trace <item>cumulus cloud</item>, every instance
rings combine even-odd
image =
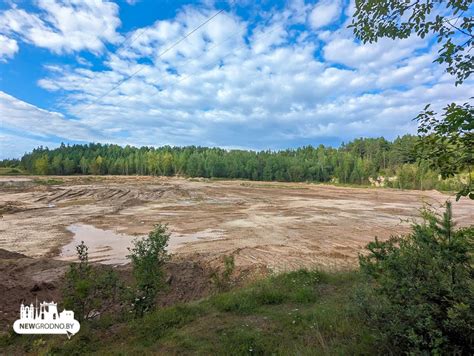
[[[12,39],[0,34],[0,62],[14,57],[15,53],[17,53],[19,49],[17,42],[13,39]]]
[[[463,101],[474,95],[474,84],[468,81],[461,87],[456,87],[440,66],[432,63],[438,49],[428,41],[412,37],[405,40],[383,40],[373,44],[360,44],[343,28],[320,31],[323,27],[336,21],[345,10],[339,2],[319,2],[314,8],[294,0],[285,9],[264,14],[266,20],[256,23],[225,11],[171,50],[167,51],[177,40],[215,13],[213,7],[185,6],[174,18],[157,21],[149,26],[137,29],[124,35],[135,40],[117,52],[106,52],[102,67],[49,65],[44,68],[50,73],[37,82],[46,91],[66,93],[52,109],[41,110],[3,93],[0,97],[0,110],[7,113],[6,125],[13,130],[26,130],[46,139],[55,136],[71,140],[82,140],[141,145],[204,145],[261,149],[285,147],[311,143],[318,144],[329,139],[338,142],[360,136],[375,136],[384,135],[388,138],[416,131],[413,119],[426,103],[432,103],[437,109],[451,101]],[[324,16],[310,23],[316,31],[301,25],[308,14]]]
[[[69,53],[77,51],[86,50],[96,53],[101,52],[104,48],[104,44],[108,42],[115,43],[122,37],[115,31],[121,23],[118,17],[118,7],[115,3],[107,1],[81,0],[38,0],[36,3],[38,12],[29,12],[15,6],[0,14],[0,33],[17,36],[21,40],[39,47],[46,48],[55,53]]]
[[[337,37],[328,41],[323,50],[325,59],[332,62],[346,65],[350,67],[357,68],[365,67],[374,68],[386,66],[394,63],[398,61],[412,56],[416,50],[428,47],[427,41],[414,36],[403,40],[382,39],[375,43],[369,43],[365,44],[357,43],[353,38]]]
[[[342,4],[340,0],[320,0],[314,7],[311,12],[308,19],[310,24],[313,29],[319,29],[329,25],[334,22],[340,17],[342,10]]]

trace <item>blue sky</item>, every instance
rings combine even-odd
[[[417,132],[412,118],[429,102],[437,109],[452,101],[462,102],[474,95],[474,86],[470,80],[461,87],[455,87],[453,78],[446,74],[441,66],[433,64],[438,48],[433,38],[396,40],[385,39],[374,44],[360,44],[347,27],[355,7],[350,0],[231,1],[137,0],[110,1],[87,0],[0,0],[0,158],[17,157],[39,145],[54,147],[61,143],[101,142],[138,145],[194,145],[257,149],[278,149],[313,144],[336,145],[354,138],[383,136],[392,139],[398,135]],[[200,24],[221,10],[216,17],[170,50],[163,52]]]

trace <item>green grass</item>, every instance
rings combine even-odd
[[[376,353],[374,334],[364,325],[354,306],[353,293],[359,282],[358,272],[327,273],[301,270],[271,277],[254,283],[246,287],[215,295],[201,301],[159,309],[138,320],[124,320],[124,316],[81,324],[81,331],[70,340],[64,337],[44,335],[40,337],[9,335],[0,338],[0,346],[8,353],[30,352],[37,354],[101,354],[137,355],[160,354],[215,354],[238,355],[265,354],[286,355],[335,355]]]
[[[6,175],[4,176],[19,175],[28,175],[28,173],[19,168],[15,167],[0,167],[0,176]]]
[[[34,179],[34,183],[40,185],[44,185],[48,186],[53,185],[59,185],[64,184],[64,181],[60,179],[56,179],[50,178],[44,179],[36,178],[38,179]]]

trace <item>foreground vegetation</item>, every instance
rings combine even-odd
[[[428,168],[428,162],[417,158],[416,147],[419,142],[419,137],[407,135],[390,142],[382,138],[357,139],[337,149],[321,145],[316,148],[311,146],[281,151],[263,151],[227,150],[216,148],[194,147],[171,147],[167,146],[159,148],[145,147],[138,148],[126,146],[94,144],[84,145],[64,145],[52,150],[40,147],[25,155],[19,160],[5,160],[0,165],[13,166],[30,173],[44,175],[50,174],[59,175],[81,174],[152,175],[162,175],[166,176],[181,175],[192,177],[221,178],[298,182],[304,181],[319,182],[336,182],[342,184],[369,184],[383,175],[385,186],[406,189],[424,189],[457,190],[463,185],[459,177],[441,180],[437,170]]]
[[[109,317],[82,323],[80,332],[70,340],[60,337],[34,337],[11,335],[2,339],[3,346],[7,351],[62,354],[151,354],[156,353],[167,354],[188,353],[211,354],[314,354],[315,350],[325,354],[376,353],[375,333],[364,325],[354,306],[350,296],[360,277],[356,272],[330,274],[320,272],[298,271],[276,276],[244,288],[216,295],[202,301],[155,310],[139,319],[123,320]]]

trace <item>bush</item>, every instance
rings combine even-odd
[[[370,324],[380,331],[382,337],[381,344],[385,344],[391,352],[402,353],[469,354],[474,348],[474,292],[472,259],[474,227],[455,230],[452,218],[451,204],[447,202],[445,211],[441,217],[432,211],[423,211],[423,223],[413,225],[411,234],[400,237],[393,237],[384,243],[376,240],[368,245],[369,255],[360,257],[361,270],[367,281],[367,287],[360,295],[360,301]]]
[[[88,248],[83,241],[76,247],[79,263],[74,263],[70,265],[70,269],[65,275],[65,281],[63,289],[63,300],[65,308],[72,309],[77,317],[79,321],[92,318],[100,315],[114,306],[119,302],[122,290],[122,285],[116,273],[111,268],[93,268],[88,260]]]
[[[224,268],[222,272],[217,269],[213,271],[210,277],[216,291],[221,292],[227,291],[231,289],[234,284],[231,277],[235,269],[235,261],[233,255],[223,256]]]
[[[163,266],[168,257],[166,249],[170,236],[165,225],[160,224],[156,224],[148,236],[141,239],[134,240],[134,246],[129,249],[130,253],[127,257],[131,260],[135,279],[135,291],[133,298],[132,306],[136,317],[141,317],[146,312],[150,311],[155,305],[155,300],[159,290],[163,285]]]

